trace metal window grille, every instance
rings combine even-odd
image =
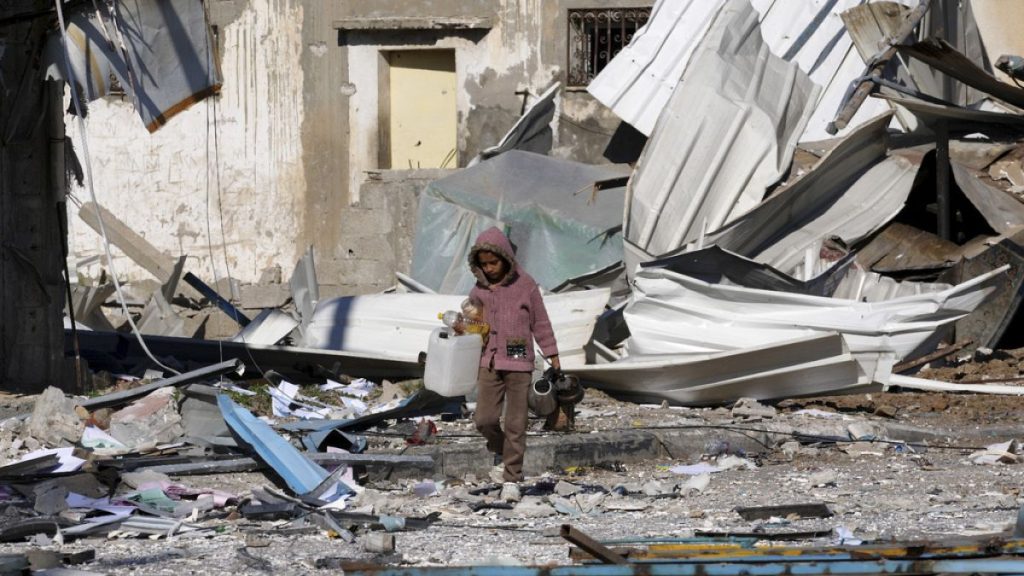
[[[568,87],[585,87],[632,39],[635,32],[647,22],[651,13],[651,8],[632,8],[628,9],[568,9]]]

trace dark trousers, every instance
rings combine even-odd
[[[528,420],[527,397],[532,374],[527,372],[497,371],[481,367],[479,371],[477,384],[478,390],[477,403],[474,419],[477,430],[486,438],[488,451],[503,454],[504,481],[517,482],[523,479],[522,469],[526,445],[526,431]],[[503,429],[500,420],[504,404],[505,406],[505,420]]]

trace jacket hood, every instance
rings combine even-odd
[[[508,262],[509,269],[502,283],[507,283],[514,279],[516,275],[517,265],[512,244],[502,231],[496,227],[491,227],[480,234],[469,252],[468,263],[471,271],[479,283],[485,286],[490,286],[489,282],[477,263],[477,254],[481,251],[488,251],[498,255]]]

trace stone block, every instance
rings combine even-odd
[[[60,390],[51,386],[42,393],[37,400],[29,423],[25,431],[27,435],[46,445],[53,446],[68,445],[79,441],[85,426],[75,410],[76,402],[68,397]]]

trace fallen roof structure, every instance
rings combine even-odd
[[[631,334],[628,344],[630,356],[638,359],[652,355],[673,355],[704,354],[767,345],[796,338],[835,332],[842,334],[853,354],[884,354],[897,361],[907,358],[941,328],[965,316],[978,307],[993,290],[995,282],[1009,267],[1002,267],[949,289],[872,302],[759,290],[735,286],[714,285],[663,269],[645,268],[637,274],[633,301],[625,308],[624,315]]]
[[[354,354],[369,354],[393,358],[405,362],[416,362],[421,352],[425,352],[431,331],[442,326],[437,314],[450,310],[458,310],[465,296],[441,294],[377,294],[325,300],[319,303],[307,328],[303,343],[304,347],[339,350]],[[609,289],[594,289],[543,296],[564,365],[584,364],[583,349],[591,337],[597,318],[604,310],[609,298]]]
[[[804,72],[773,54],[760,35],[756,13],[746,0],[729,0],[718,12],[704,37],[695,45],[690,64],[659,118],[629,184],[624,229],[625,240],[649,257],[665,254],[699,238],[705,231],[716,230],[758,204],[770,186],[780,179],[790,163],[797,140],[809,116],[818,90]],[[627,269],[633,268],[628,257]]]
[[[772,400],[812,395],[843,394],[880,390],[892,363],[878,362],[880,356],[855,358],[838,333],[825,333],[783,342],[778,341],[760,346],[735,347],[724,352],[688,355],[668,353],[657,356],[637,356],[606,364],[592,365],[567,370],[589,385],[620,398],[640,402],[659,402],[666,400],[675,405],[702,406],[721,404],[743,397]]]

